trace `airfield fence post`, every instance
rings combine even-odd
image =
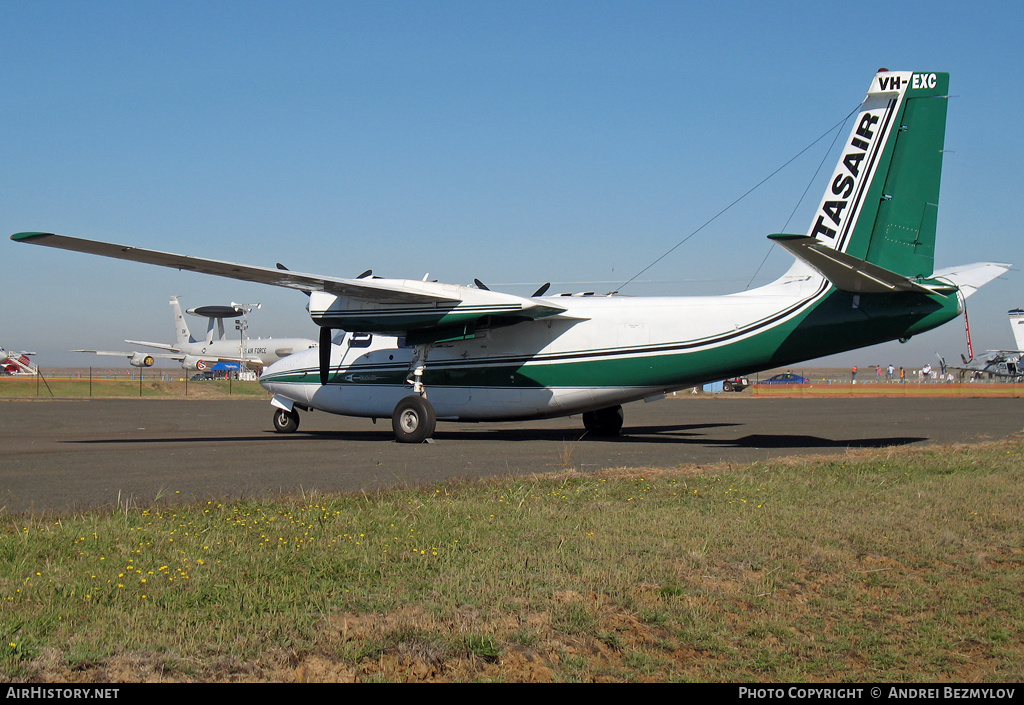
[[[46,387],[49,393],[51,398],[55,396],[44,378],[42,370],[37,367],[36,382],[36,391],[37,397],[40,396],[39,388],[40,380]]]

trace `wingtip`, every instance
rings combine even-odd
[[[15,241],[28,241],[53,235],[52,233],[38,232],[24,232],[11,235],[11,239]]]

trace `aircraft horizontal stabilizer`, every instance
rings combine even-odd
[[[1011,268],[1012,264],[983,262],[967,265],[958,266],[935,271],[933,275],[933,279],[949,282],[958,288],[963,298],[966,298],[974,293],[982,286],[1003,274]]]
[[[856,293],[883,293],[910,292],[947,295],[956,291],[963,285],[970,288],[963,295],[968,295],[985,283],[1008,269],[1009,265],[987,263],[972,265],[945,271],[945,276],[940,277],[940,273],[925,281],[911,279],[864,260],[826,246],[818,239],[802,235],[774,234],[769,238],[812,267],[841,291]]]

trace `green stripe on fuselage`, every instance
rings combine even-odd
[[[959,314],[957,296],[928,295],[915,293],[857,295],[832,289],[808,310],[759,333],[698,348],[685,341],[629,350],[576,351],[543,356],[507,356],[459,360],[428,360],[424,378],[425,386],[524,388],[647,387],[680,388],[730,376],[791,364],[830,354],[915,335],[952,320]],[[404,365],[361,366],[332,371],[329,384],[402,384],[408,372]],[[320,381],[317,370],[273,375],[272,381],[308,384]]]

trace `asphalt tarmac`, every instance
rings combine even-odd
[[[319,412],[303,414],[299,432],[287,436],[273,432],[269,402],[246,400],[154,400],[0,401],[0,514],[59,514],[121,505],[232,499],[302,492],[367,492],[467,477],[510,476],[563,470],[570,466],[581,472],[620,467],[669,467],[720,462],[745,463],[777,456],[842,453],[848,448],[869,448],[1003,439],[1024,429],[1024,399],[916,398],[756,398],[721,395],[714,398],[669,398],[655,403],[626,405],[624,435],[615,439],[585,438],[579,417],[527,422],[474,424],[440,422],[432,444],[408,445],[394,443],[389,420],[349,419]]]

